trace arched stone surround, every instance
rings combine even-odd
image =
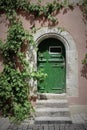
[[[61,31],[61,29],[55,28],[53,28],[43,27],[34,34],[34,39],[37,44],[37,47],[39,43],[42,43],[40,42],[47,38],[51,38],[49,37],[58,39],[64,44],[66,51],[66,91],[67,95],[71,97],[71,96],[74,97],[78,96],[78,55],[75,42],[70,34],[71,33],[69,33],[65,31]],[[36,51],[34,51],[35,59],[34,66],[38,67],[37,66],[37,55]]]

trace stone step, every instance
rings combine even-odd
[[[61,94],[57,94],[47,93],[38,93],[38,99],[42,100],[53,99],[58,99],[56,100],[61,99],[66,99],[66,94],[65,93]]]
[[[42,116],[40,117],[36,117],[35,120],[36,123],[72,123],[71,118],[69,117],[53,117],[43,116],[45,117]]]
[[[64,108],[68,107],[68,101],[64,99],[65,100],[60,99],[62,100],[50,99],[48,100],[37,100],[36,105],[37,108],[50,107],[55,108],[59,107],[57,108]]]
[[[54,122],[59,123],[57,122],[61,123],[59,122],[64,123],[72,123],[71,117],[70,116],[70,112],[69,110],[67,97],[65,93],[61,94],[54,94],[50,93],[52,94],[45,93],[41,93],[43,94],[38,94],[38,100],[36,102],[36,114],[35,121],[38,123],[44,123],[51,122],[49,123],[53,122],[52,123]]]
[[[43,117],[45,116],[52,117],[65,117],[70,116],[70,113],[68,108],[37,108],[36,111],[36,117],[44,116]]]

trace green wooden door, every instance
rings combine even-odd
[[[66,74],[65,57],[65,48],[63,44],[58,40],[53,38],[50,38],[46,39],[39,44],[38,49],[38,57],[37,59],[38,69],[43,69],[46,74],[47,72],[47,78],[42,82],[38,82],[38,91],[42,93],[61,93],[65,92],[66,80]]]

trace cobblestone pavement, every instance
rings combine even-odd
[[[85,114],[86,115],[82,114],[79,114],[79,117],[78,115],[74,115],[72,119],[73,123],[71,124],[67,124],[69,123],[65,124],[63,122],[63,125],[60,121],[60,123],[58,122],[52,123],[54,122],[48,122],[41,124],[38,123],[38,124],[34,122],[35,121],[31,119],[31,120],[26,119],[26,120],[19,125],[16,125],[12,123],[10,123],[8,118],[0,118],[0,130],[87,130],[87,115]]]
[[[33,124],[34,125],[24,124],[18,126],[12,125],[11,125],[6,129],[8,130],[87,130],[87,124],[62,124],[52,123],[54,124],[50,123],[52,124],[49,123],[47,124],[35,124],[37,125]]]

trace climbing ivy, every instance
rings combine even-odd
[[[85,23],[87,23],[87,0],[83,0],[82,3],[82,5],[83,9],[82,7],[84,16],[85,20]],[[86,52],[84,59],[83,58],[82,63],[85,68],[87,67],[87,53]],[[85,70],[85,72],[86,72],[86,71]],[[86,66],[86,67],[85,67],[85,66]]]
[[[82,2],[83,10],[84,13],[87,14],[87,0],[83,0]]]
[[[3,57],[4,69],[2,73],[0,75],[0,111],[1,115],[3,115],[7,116],[12,117],[17,120],[22,120],[27,117],[30,113],[32,107],[30,102],[28,102],[28,95],[29,93],[28,80],[30,77],[29,73],[29,69],[25,66],[29,64],[27,62],[25,59],[25,50],[22,51],[22,46],[26,46],[28,44],[32,44],[34,43],[33,38],[29,33],[24,30],[21,22],[17,21],[17,22],[15,21],[10,27],[8,31],[8,34],[6,43],[2,45],[2,44],[0,41],[1,53]]]
[[[0,51],[3,58],[4,67],[3,72],[0,73],[0,111],[1,115],[10,117],[17,121],[20,121],[28,117],[33,109],[31,104],[28,99],[29,99],[29,80],[33,77],[36,81],[36,79],[40,80],[40,78],[44,78],[45,74],[44,73],[36,72],[32,72],[31,74],[29,64],[26,60],[26,52],[29,45],[30,45],[34,46],[35,44],[33,38],[33,36],[26,31],[24,29],[21,22],[19,21],[14,21],[11,25],[8,31],[8,34],[6,42],[6,43],[3,44],[0,40]]]
[[[7,15],[7,17],[11,20],[13,20],[13,16],[15,17],[16,14],[18,10],[22,10],[29,13],[33,14],[35,17],[44,16],[46,18],[47,18],[53,22],[56,22],[56,20],[54,16],[53,17],[53,12],[55,11],[59,11],[63,6],[64,8],[64,4],[66,0],[64,2],[60,2],[56,0],[55,0],[51,3],[48,2],[47,4],[43,5],[42,5],[40,0],[37,1],[39,2],[35,3],[30,2],[32,1],[24,0],[14,0],[16,1],[10,0],[0,0],[0,11],[4,11]]]

